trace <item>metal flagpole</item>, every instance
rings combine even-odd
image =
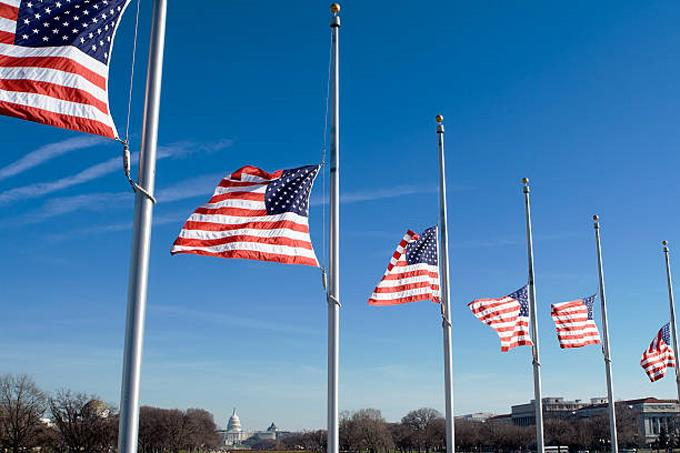
[[[118,450],[119,453],[136,453],[138,446],[140,383],[144,327],[147,297],[150,239],[152,225],[153,201],[145,194],[137,189],[135,199],[135,214],[133,228],[131,258],[129,275],[128,302],[121,395]],[[139,159],[139,184],[149,195],[154,193],[157,143],[163,59],[167,4],[166,0],[154,0],[150,38],[142,137]]]
[[[339,325],[340,297],[339,290],[340,286],[339,249],[340,240],[339,219],[339,177],[340,173],[339,156],[340,152],[339,145],[339,53],[340,5],[334,2],[330,7],[332,15],[330,24],[331,30],[332,53],[331,116],[330,149],[330,215],[329,248],[328,326],[328,343],[327,424],[327,453],[339,453],[339,372]]]
[[[609,414],[611,443],[611,453],[618,453],[618,448],[617,425],[613,384],[612,369],[609,338],[607,306],[601,247],[599,216],[595,215],[593,216],[595,235],[599,283],[599,296],[601,304],[601,313],[603,333],[603,341],[602,348],[605,366],[607,383]]]
[[[668,289],[670,308],[671,325],[673,333],[673,346],[676,356],[677,356],[679,350],[678,347],[678,332],[676,326],[675,304],[670,263],[670,253],[668,241],[663,241],[662,244],[665,257],[666,272]],[[676,366],[676,382],[678,393],[678,398],[680,402],[680,370]]]
[[[452,330],[450,302],[449,273],[448,238],[447,203],[445,166],[444,129],[442,114],[436,116],[437,125],[439,168],[440,229],[441,285],[441,300],[444,353],[445,397],[446,425],[446,445],[447,453],[453,453],[455,449],[455,438],[453,404],[453,380],[452,357]]]
[[[540,357],[536,296],[534,267],[533,244],[531,216],[530,195],[529,178],[523,178],[523,189],[525,205],[526,219],[526,226],[528,253],[530,317],[531,325],[532,340],[534,344],[532,348],[533,361],[534,390],[536,430],[537,453],[544,453],[543,416],[543,408],[541,390]]]

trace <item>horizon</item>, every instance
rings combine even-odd
[[[406,229],[419,231],[438,223],[436,114],[444,114],[447,136],[455,414],[501,411],[532,398],[531,350],[524,346],[502,354],[496,333],[473,317],[466,304],[474,299],[502,297],[527,284],[522,177],[531,178],[538,314],[544,394],[576,399],[581,394],[606,395],[604,368],[599,346],[560,351],[549,305],[596,293],[598,283],[591,215],[600,214],[616,399],[678,397],[672,369],[663,381],[650,383],[638,361],[669,314],[661,240],[670,240],[672,266],[680,261],[680,216],[671,198],[679,192],[680,106],[680,3],[575,2],[557,7],[533,0],[517,6],[493,1],[485,4],[417,5],[403,0],[386,4],[343,1],[341,45],[341,210],[340,411],[379,407],[386,420],[397,420],[411,410],[429,406],[444,414],[443,357],[439,307],[427,301],[395,307],[369,307],[367,301]],[[270,171],[319,162],[323,145],[329,41],[327,5],[308,1],[284,5],[216,2],[207,14],[197,14],[190,3],[169,5],[159,139],[159,152],[141,393],[141,405],[207,408],[222,427],[234,406],[247,415],[247,426],[266,426],[273,421],[289,430],[326,427],[326,307],[318,268],[168,253],[190,212],[209,199],[218,181],[247,163]],[[6,315],[0,318],[0,373],[29,373],[46,392],[68,387],[119,405],[132,216],[134,196],[123,174],[120,143],[2,116],[0,124],[4,145],[0,165],[0,205],[6,212],[0,225],[5,238],[1,286]],[[109,83],[111,111],[119,130],[125,123],[134,20],[132,9],[122,18],[112,56]],[[150,10],[143,1],[131,122],[132,152],[139,146]],[[322,176],[312,191],[309,218],[312,241],[320,261],[324,256]],[[601,326],[599,304],[594,317]]]

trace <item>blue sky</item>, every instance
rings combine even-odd
[[[529,348],[502,354],[494,331],[475,320],[465,305],[474,298],[507,295],[527,282],[521,177],[532,180],[539,315],[545,395],[584,399],[605,394],[603,361],[597,347],[560,352],[549,315],[549,304],[594,293],[597,283],[591,215],[601,214],[617,398],[674,397],[673,377],[650,385],[638,363],[643,349],[668,317],[661,239],[680,245],[680,216],[676,208],[680,104],[680,6],[677,2],[577,1],[559,5],[545,2],[347,2],[342,5],[342,221],[341,410],[378,407],[389,420],[397,420],[410,409],[427,406],[443,409],[442,343],[438,307],[429,303],[387,308],[368,308],[366,300],[406,228],[421,230],[437,222],[435,113],[446,115],[453,301],[456,412],[502,411],[533,396]],[[325,423],[326,308],[318,271],[311,268],[168,254],[171,244],[192,208],[207,200],[220,177],[247,163],[271,170],[318,162],[321,153],[329,34],[327,5],[322,2],[216,2],[199,12],[191,1],[170,3],[157,182],[142,393],[143,403],[169,407],[206,407],[225,425],[232,407],[238,406],[246,429],[262,429],[273,420],[284,429],[322,427]],[[1,278],[0,372],[27,372],[48,390],[64,387],[98,394],[117,405],[119,394],[133,196],[120,169],[119,146],[96,138],[1,117],[0,200],[4,241]],[[118,34],[111,70],[111,106],[119,128],[124,125],[133,18],[129,11]],[[143,2],[140,59],[134,93],[132,142],[138,145],[150,2]],[[321,185],[317,184],[311,216],[312,237],[321,252]]]

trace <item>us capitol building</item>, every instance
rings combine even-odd
[[[251,432],[247,431],[243,431],[240,419],[235,408],[227,423],[227,429],[218,431],[222,438],[222,445],[228,447],[236,448],[241,447],[246,447],[248,443],[264,440],[277,440],[283,432],[279,430],[277,426],[273,423],[264,431],[257,431]]]

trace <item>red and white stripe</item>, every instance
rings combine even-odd
[[[579,348],[588,345],[601,343],[598,327],[593,319],[588,319],[588,310],[582,299],[572,301],[555,304],[552,303],[551,316],[555,323],[560,346],[562,349],[571,348]]]
[[[430,300],[436,303],[440,303],[440,295],[439,272],[438,266],[424,263],[409,265],[406,260],[406,246],[410,243],[419,239],[419,235],[409,229],[395,251],[382,278],[369,299],[369,305],[380,306],[395,305],[426,300]]]
[[[533,346],[529,331],[529,318],[525,316],[520,316],[520,305],[518,301],[509,296],[506,296],[501,298],[479,299],[472,301],[468,306],[475,317],[495,330],[500,338],[502,352],[506,352],[518,346]]]
[[[313,249],[309,232],[308,217],[289,212],[281,214],[268,215],[265,205],[265,193],[268,184],[281,177],[282,170],[269,173],[253,166],[245,166],[221,180],[209,202],[196,209],[186,222],[172,248],[171,254],[194,254],[227,258],[236,258],[315,266],[320,266]]]
[[[11,116],[63,128],[85,132],[112,138],[117,137],[117,131],[109,111],[108,92],[108,66],[71,45],[34,48],[15,45],[16,22],[19,14],[20,0],[0,0],[0,114]]]
[[[676,364],[674,352],[670,346],[662,339],[662,329],[657,334],[652,341],[649,347],[642,355],[640,364],[645,371],[650,380],[654,382],[664,377],[668,367],[675,367]]]

